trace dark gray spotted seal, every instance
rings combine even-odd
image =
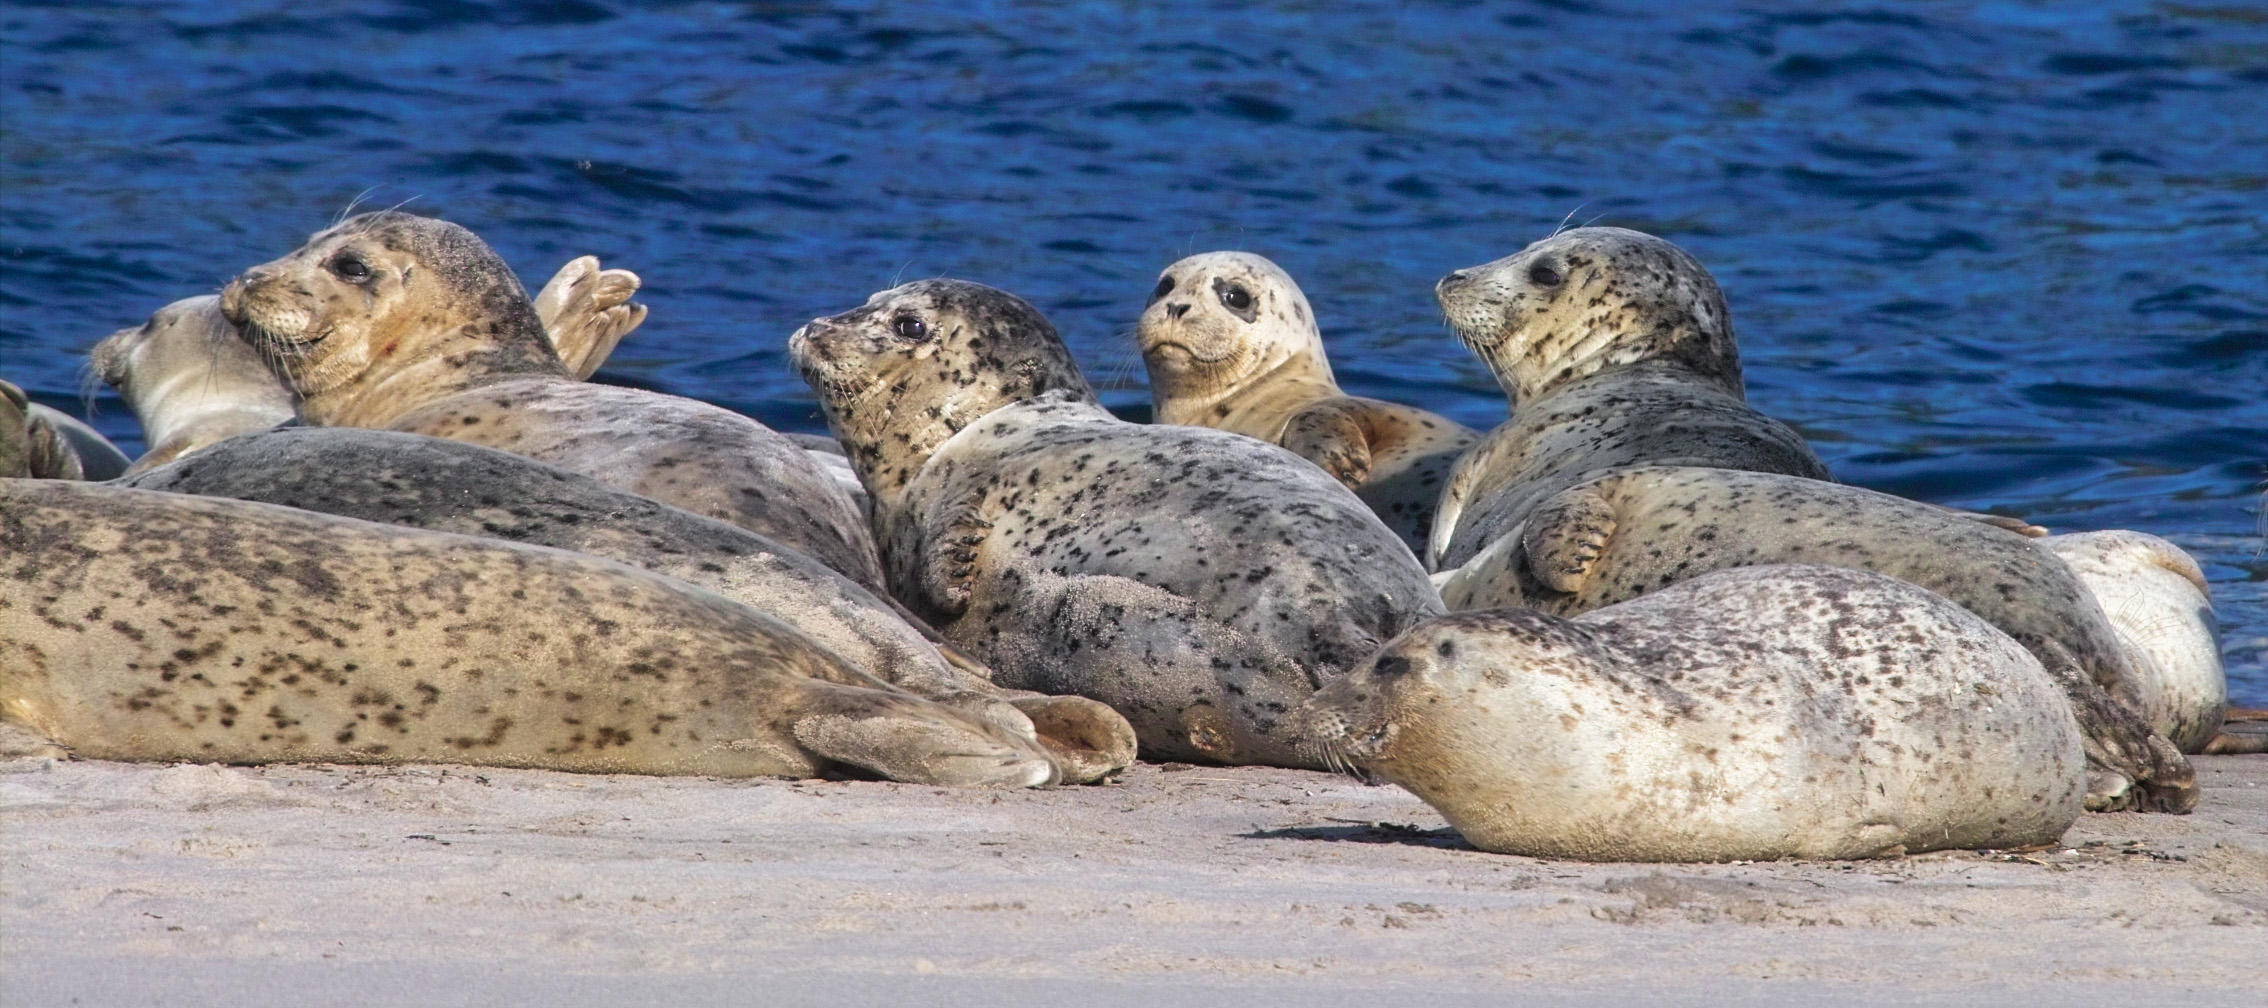
[[[2081,812],[2085,762],[2079,732],[2059,688],[2027,651],[1976,616],[1926,591],[1881,575],[1813,566],[1780,565],[1717,572],[1569,620],[1523,608],[1460,613],[1421,624],[1308,701],[1301,714],[1337,758],[1408,788],[1440,811],[1470,843],[1493,852],[1604,861],[1703,861],[1868,857],[1945,848],[2012,847],[2056,841]]]
[[[894,602],[878,597],[841,574],[765,536],[685,511],[510,453],[421,435],[346,428],[289,428],[231,438],[194,455],[121,482],[139,488],[259,501],[380,523],[513,541],[592,554],[677,578],[782,619],[858,669],[925,697],[957,706],[1023,736],[1040,724],[1043,742],[1062,756],[1066,781],[1083,784],[1123,769],[1135,755],[1132,728],[1106,706],[1085,699],[1002,690],[957,655],[950,659],[906,619]]]
[[[1515,524],[1535,502],[1606,468],[1652,464],[1735,468],[1827,479],[1829,473],[1796,431],[1746,405],[1734,333],[1722,293],[1702,265],[1667,240],[1620,228],[1581,228],[1557,234],[1504,259],[1452,272],[1437,284],[1437,297],[1458,337],[1487,363],[1510,399],[1513,417],[1484,436],[1458,463],[1444,492],[1430,541],[1430,562],[1441,571],[1459,566]]]
[[[987,661],[1005,686],[1085,694],[1126,713],[1151,757],[1316,767],[1317,753],[1280,722],[1293,706],[1416,619],[1441,611],[1429,581],[1407,549],[1353,494],[1321,470],[1278,447],[1219,430],[1119,422],[1096,401],[1054,330],[1034,308],[1005,292],[962,281],[932,279],[878,293],[858,309],[807,324],[791,340],[792,353],[872,495],[876,526],[894,592],[947,635]]]
[[[312,237],[291,255],[248,271],[223,289],[222,310],[294,391],[303,423],[398,430],[465,441],[522,454],[655,499],[774,537],[872,588],[880,586],[879,569],[863,513],[799,447],[760,423],[718,407],[660,393],[576,381],[552,348],[526,294],[501,260],[473,233],[452,223],[393,212],[360,215]]]
[[[1136,338],[1148,372],[1156,422],[1227,430],[1281,445],[1338,477],[1422,558],[1447,472],[1479,434],[1437,414],[1409,406],[1344,394],[1336,384],[1312,310],[1298,285],[1275,263],[1252,253],[1227,251],[1189,256],[1165,268],[1137,325]]]
[[[456,763],[610,773],[807,776],[847,765],[906,782],[1042,786],[1058,779],[1055,764],[1040,745],[861,673],[782,621],[673,579],[583,554],[357,521],[260,503],[79,483],[12,479],[0,486],[0,715],[90,758],[132,761]]]
[[[1929,505],[1868,490],[1785,475],[1705,468],[1643,467],[1610,472],[1543,499],[1523,522],[1441,582],[1444,599],[1453,610],[1522,605],[1564,617],[1619,603],[1713,571],[1766,564],[1822,564],[1877,572],[1929,589],[1974,612],[2031,650],[2064,687],[2084,732],[2096,779],[2090,783],[2089,807],[2187,812],[2198,798],[2193,771],[2174,746],[2145,719],[2154,706],[2155,672],[2115,629],[2089,590],[2042,541]]]

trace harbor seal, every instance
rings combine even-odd
[[[181,299],[159,310],[141,325],[116,331],[95,346],[90,354],[97,377],[119,392],[142,423],[148,450],[124,472],[138,473],[224,439],[290,422],[294,415],[293,395],[222,313],[217,295]],[[563,266],[535,299],[534,306],[548,338],[570,367],[586,377],[646,315],[646,307],[628,301],[640,284],[635,272],[600,268],[597,258],[583,255]]]
[[[385,524],[499,539],[591,554],[677,578],[781,619],[860,671],[1027,735],[1036,729],[1072,783],[1086,783],[1122,770],[1135,756],[1134,732],[1117,713],[1089,699],[1003,690],[960,655],[949,657],[907,621],[910,615],[830,568],[756,532],[683,511],[517,455],[466,443],[404,433],[346,428],[286,428],[233,438],[173,463],[127,479],[121,486],[258,501]]]
[[[2192,769],[2172,744],[2145,720],[2156,705],[2154,671],[2139,661],[2087,589],[2040,541],[1930,505],[1855,487],[1777,474],[1706,468],[1642,467],[1612,471],[1545,498],[1524,521],[1441,582],[1444,600],[1453,610],[1523,606],[1566,617],[1618,603],[1719,569],[1783,563],[1819,564],[1872,571],[1929,589],[1975,613],[2028,648],[2065,689],[2083,730],[2096,779],[2090,783],[2089,805],[2101,811],[2131,807],[2185,813],[2198,796]]]
[[[1501,260],[1452,272],[1437,284],[1437,298],[1458,337],[1487,363],[1509,398],[1514,418],[1492,430],[1462,457],[1448,479],[1430,540],[1430,565],[1441,571],[1461,565],[1516,523],[1536,501],[1608,468],[1641,465],[1711,466],[1829,479],[1828,472],[1795,430],[1747,406],[1729,312],[1716,282],[1693,258],[1662,238],[1620,228],[1580,228],[1553,235]]]
[[[525,292],[499,258],[473,232],[452,223],[390,211],[360,215],[313,236],[295,252],[238,276],[222,292],[222,310],[296,394],[300,420],[314,425],[370,427],[451,438],[522,454],[654,499],[777,538],[869,587],[880,587],[880,570],[864,514],[797,445],[754,420],[708,404],[661,393],[576,381],[550,347]]]
[[[602,559],[557,550],[380,525],[258,503],[80,483],[0,480],[0,675],[0,715],[90,758],[132,761],[458,763],[585,772],[807,777],[842,766],[927,785],[1051,785],[1056,767],[1040,745],[864,675],[779,620],[681,582]]]
[[[987,661],[1003,686],[1088,695],[1128,716],[1148,757],[1318,767],[1314,749],[1286,733],[1281,719],[1321,682],[1336,676],[1415,620],[1442,611],[1426,575],[1399,540],[1346,487],[1280,447],[1218,430],[1121,422],[1098,403],[1051,325],[1033,307],[1005,292],[960,280],[927,280],[879,292],[860,308],[808,323],[791,338],[791,354],[868,489],[893,591],[947,636]]]
[[[0,476],[99,481],[113,478],[123,471],[130,460],[94,429],[62,412],[33,401],[19,386],[0,380],[0,413],[6,414],[0,429]]]
[[[1325,469],[1355,492],[1418,555],[1423,556],[1445,475],[1478,433],[1437,414],[1387,401],[1345,395],[1336,384],[1312,310],[1298,285],[1278,265],[1256,254],[1223,250],[1184,258],[1165,268],[1137,324],[1136,338],[1149,376],[1155,422],[1222,429],[1278,444]]]
[[[2153,686],[2145,691],[2144,718],[2186,754],[2202,753],[2220,729],[2227,702],[2226,678],[2219,651],[2218,628],[2205,575],[2194,559],[2172,542],[2129,529],[2051,535],[2037,542],[2063,560],[2103,608],[2112,627],[2138,651],[2138,663],[2148,667]]]
[[[1524,608],[1461,613],[1423,623],[1308,701],[1300,714],[1336,758],[1401,785],[1434,806],[1474,846],[1494,852],[1600,861],[1704,861],[1871,857],[1946,848],[2005,848],[2055,841],[2081,813],[2084,757],[2078,730],[2060,691],[2026,650],[1973,614],[1919,588],[1876,574],[1815,566],[1779,565],[1716,572],[1568,620]]]

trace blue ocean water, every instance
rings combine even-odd
[[[1307,288],[1343,382],[1357,393],[1420,403],[1484,428],[1505,415],[1495,384],[1443,327],[1429,290],[1440,273],[1507,254],[1569,220],[1645,228],[1680,242],[1727,288],[1754,403],[1801,428],[1842,480],[1952,505],[2022,514],[2060,531],[2121,526],[2166,535],[2198,555],[2214,584],[2237,703],[2268,707],[2268,558],[2262,540],[2268,421],[2268,8],[2231,2],[1689,2],[1294,2],[1241,11],[1181,0],[953,3],[389,2],[343,5],[12,0],[0,17],[0,374],[139,450],[132,414],[85,378],[84,350],[104,334],[286,251],[351,207],[405,206],[474,227],[534,285],[577,253],[639,271],[653,312],[600,377],[703,398],[793,430],[824,426],[783,355],[792,328],[908,277],[956,275],[1017,291],[1051,314],[1114,409],[1143,414],[1142,370],[1126,336],[1160,267],[1189,252],[1238,247],[1274,257]]]

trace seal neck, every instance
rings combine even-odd
[[[301,396],[297,413],[307,424],[385,429],[398,419],[429,404],[471,390],[512,380],[553,377],[572,380],[556,355],[545,357],[518,346],[460,337],[437,344],[410,360],[384,359],[373,362],[348,382]]]
[[[1561,353],[1549,355],[1547,367],[1534,367],[1531,358],[1510,369],[1497,369],[1497,378],[1514,411],[1585,380],[1607,374],[1701,382],[1741,401],[1746,401],[1737,355],[1716,350],[1661,353],[1654,346],[1616,342],[1599,352],[1585,352],[1569,364]]]
[[[1342,395],[1327,362],[1318,353],[1294,354],[1234,384],[1210,391],[1173,394],[1160,398],[1154,396],[1155,410],[1154,422],[1174,425],[1219,427],[1243,432],[1256,424],[1267,427],[1269,420],[1277,430],[1290,414],[1315,399]]]

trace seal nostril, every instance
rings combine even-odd
[[[1167,311],[1169,317],[1177,319],[1185,315],[1189,307],[1188,303],[1173,303],[1168,306]]]

